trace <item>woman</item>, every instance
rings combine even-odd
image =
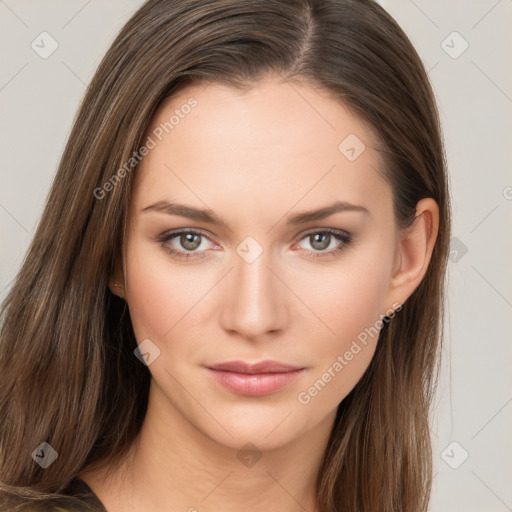
[[[370,0],[149,0],[125,25],[102,61],[83,100],[32,245],[3,307],[0,349],[0,478],[4,510],[213,511],[223,510],[426,511],[432,476],[428,419],[442,337],[444,284],[450,227],[449,189],[437,110],[424,67],[406,35],[378,4]]]

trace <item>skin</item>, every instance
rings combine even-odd
[[[127,301],[138,343],[149,338],[161,353],[148,367],[152,377],[148,411],[140,436],[110,479],[95,471],[80,474],[110,511],[282,511],[315,510],[314,483],[339,404],[360,379],[373,357],[377,336],[369,341],[306,405],[298,400],[349,348],[358,335],[403,303],[420,283],[428,267],[440,219],[434,199],[424,199],[417,204],[417,219],[410,230],[399,231],[394,221],[391,188],[381,175],[382,164],[372,129],[326,92],[305,84],[291,84],[269,77],[246,93],[221,85],[194,85],[163,101],[148,129],[147,136],[193,96],[199,104],[143,159],[136,172],[124,256],[110,282],[111,290]],[[212,379],[204,365],[231,360],[258,361],[270,359],[306,368],[292,383],[271,395],[247,398],[227,390]],[[217,225],[156,211],[140,211],[149,205],[163,200],[211,210],[227,224]],[[195,239],[204,257],[185,259],[169,254],[168,246],[186,252],[179,235],[164,245],[156,239],[169,230],[193,228],[206,236]],[[287,224],[289,216],[326,206],[337,200],[364,206],[369,212],[343,211],[322,220],[296,225]],[[367,147],[356,160],[350,162],[337,148],[349,134],[355,134]],[[236,252],[247,236],[252,236],[264,252],[250,264]],[[333,237],[322,244],[308,236],[328,228],[350,232],[353,238],[347,245]],[[251,442],[260,458],[250,466],[244,464],[239,449]],[[312,255],[343,247],[339,254],[314,259]]]

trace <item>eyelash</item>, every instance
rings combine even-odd
[[[317,234],[329,234],[342,243],[342,245],[328,251],[313,251],[308,257],[315,259],[327,257],[333,257],[341,254],[346,247],[352,242],[352,235],[345,231],[336,230],[329,228],[324,229],[310,230],[299,239],[299,242],[312,235]],[[166,233],[158,237],[158,241],[166,250],[170,254],[179,258],[186,259],[194,259],[206,257],[205,251],[194,252],[186,251],[179,251],[165,244],[181,234],[192,234],[201,236],[211,241],[207,235],[200,231],[188,229],[182,229]]]

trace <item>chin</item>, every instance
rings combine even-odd
[[[295,404],[252,404],[241,406],[236,404],[216,409],[216,418],[222,418],[218,424],[213,420],[195,426],[213,441],[228,447],[238,450],[251,442],[258,450],[265,451],[276,449],[282,447],[300,437],[313,427],[309,424],[312,419],[298,417],[299,410]]]

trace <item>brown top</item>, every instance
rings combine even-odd
[[[90,488],[85,481],[76,477],[58,494],[65,495],[64,497],[58,497],[51,499],[37,500],[26,498],[17,497],[10,494],[0,493],[0,508],[1,512],[101,512],[108,512],[104,505]]]
[[[77,498],[88,506],[90,508],[86,508],[87,512],[108,512],[103,504],[85,481],[77,477],[70,482],[70,483],[63,492],[63,493]]]

